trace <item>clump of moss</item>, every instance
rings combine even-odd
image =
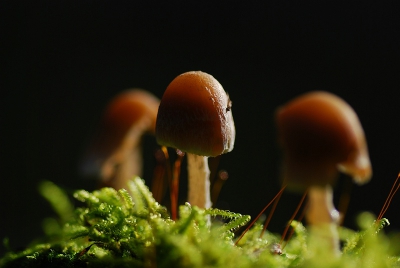
[[[64,192],[52,183],[47,182],[41,185],[41,192],[50,202],[60,216],[58,220],[50,219],[45,221],[44,228],[47,236],[45,241],[37,242],[20,252],[10,251],[0,259],[0,267],[368,267],[400,267],[400,257],[394,255],[393,244],[380,230],[389,222],[385,219],[375,224],[371,215],[363,214],[360,219],[362,229],[359,233],[341,227],[340,232],[344,245],[342,255],[338,258],[324,258],[325,252],[316,252],[316,246],[307,241],[307,231],[300,222],[292,222],[295,234],[281,253],[278,249],[280,236],[267,232],[261,237],[262,225],[258,223],[235,245],[235,231],[249,222],[250,217],[228,211],[213,209],[200,209],[186,204],[180,207],[180,218],[175,221],[171,220],[167,210],[154,200],[151,193],[140,178],[134,178],[128,185],[130,194],[125,189],[117,191],[111,188],[105,188],[92,192],[81,190],[75,192],[73,197],[83,204],[73,209]]]

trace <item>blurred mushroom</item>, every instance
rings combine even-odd
[[[139,89],[131,89],[119,94],[109,103],[101,120],[99,128],[86,153],[81,164],[81,171],[84,176],[91,177],[100,178],[102,187],[107,186],[118,189],[122,188],[126,188],[127,182],[133,175],[142,176],[142,162],[141,139],[144,133],[155,134],[155,125],[159,103],[160,100],[147,91]]]
[[[168,86],[161,100],[158,113],[156,127],[156,138],[158,143],[162,145],[175,148],[187,153],[188,165],[188,202],[201,208],[211,208],[210,193],[209,169],[207,159],[208,156],[217,156],[224,153],[229,152],[233,149],[235,137],[235,129],[231,109],[231,101],[221,85],[214,77],[206,73],[199,71],[193,71],[184,73],[176,77]]]
[[[344,101],[338,97],[328,92],[317,91],[300,96],[279,109],[276,114],[279,141],[283,149],[284,155],[282,170],[284,183],[288,185],[288,189],[309,189],[308,197],[309,203],[306,218],[310,227],[316,227],[317,232],[327,232],[333,251],[338,252],[339,246],[336,230],[339,215],[333,204],[333,196],[332,187],[338,175],[338,170],[346,173],[352,177],[355,183],[360,184],[368,182],[372,173],[364,132],[357,116],[353,109]]]

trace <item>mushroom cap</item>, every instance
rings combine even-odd
[[[112,99],[107,106],[100,122],[100,125],[83,159],[81,169],[84,174],[105,177],[109,177],[114,170],[114,166],[122,162],[127,153],[135,146],[139,146],[141,136],[146,133],[155,134],[155,125],[159,103],[159,99],[145,90],[134,88],[122,92]]]
[[[190,71],[182,74],[176,77],[168,86],[162,97],[158,112],[156,127],[156,138],[158,143],[162,145],[179,149],[182,151],[204,156],[216,156],[224,153],[229,152],[233,149],[235,137],[235,129],[231,109],[231,101],[221,85],[214,77],[206,73],[199,71]]]
[[[372,173],[364,132],[357,116],[353,109],[345,101],[333,94],[321,91],[316,91],[305,94],[293,100],[277,110],[276,119],[278,130],[279,142],[283,148],[284,157],[283,164],[283,179],[289,186],[300,188],[316,185],[322,186],[334,183],[339,170],[353,177],[354,181],[359,184],[368,182]]]
[[[102,119],[101,128],[118,138],[123,137],[132,126],[139,128],[144,132],[154,134],[158,108],[160,101],[159,99],[149,92],[141,89],[131,89],[120,93],[112,100],[107,107]]]

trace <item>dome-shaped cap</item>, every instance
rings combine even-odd
[[[166,146],[180,149],[182,151],[204,156],[216,156],[231,151],[233,148],[235,137],[235,129],[231,109],[231,104],[228,96],[219,82],[212,76],[206,73],[199,71],[194,71],[181,74],[172,81],[167,88],[161,100],[158,112],[156,126],[156,138],[158,143]]]
[[[342,99],[328,92],[317,91],[305,94],[295,99],[277,110],[276,118],[279,140],[284,152],[283,171],[284,180],[290,185],[301,187],[307,187],[311,185],[321,185],[332,184],[337,177],[338,169],[352,176],[355,182],[360,184],[368,181],[372,173],[364,132],[357,116],[353,109]]]
[[[96,143],[97,143],[97,148],[102,148],[106,154],[121,145],[129,131],[133,130],[141,135],[144,133],[155,133],[155,125],[157,114],[158,106],[160,102],[154,95],[144,90],[138,89],[131,89],[118,94],[109,104],[106,109],[101,122]]]
[[[130,89],[120,93],[112,99],[106,108],[95,136],[90,145],[82,161],[81,170],[84,174],[88,175],[97,174],[101,169],[112,170],[113,163],[119,163],[125,155],[126,151],[131,149],[139,143],[141,136],[145,133],[155,134],[155,125],[159,103],[159,99],[149,92],[144,90],[143,89]],[[101,173],[111,173],[111,171],[103,172]],[[110,162],[111,164],[105,165],[106,162]],[[109,176],[104,174],[101,176]]]

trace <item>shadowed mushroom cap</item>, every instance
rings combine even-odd
[[[235,137],[235,129],[231,109],[230,99],[219,82],[212,76],[206,73],[199,71],[193,71],[184,73],[175,78],[169,85],[164,93],[159,107],[156,126],[156,138],[158,143],[170,147],[177,148],[183,151],[204,156],[216,156],[231,151],[233,148]]]
[[[333,184],[338,174],[339,170],[353,177],[354,182],[361,184],[369,181],[372,173],[364,132],[355,111],[347,103],[337,96],[327,92],[319,91],[305,94],[291,101],[283,107],[279,108],[276,114],[276,119],[278,130],[279,141],[283,149],[284,156],[283,167],[283,178],[290,185],[303,188],[312,185],[320,185]]]
[[[122,92],[112,99],[106,108],[95,136],[92,141],[84,157],[81,168],[82,172],[87,175],[94,175],[102,170],[103,176],[107,177],[109,176],[104,174],[112,172],[104,170],[113,170],[113,165],[120,163],[125,156],[127,151],[141,142],[141,136],[145,133],[155,134],[155,125],[159,103],[159,99],[147,91],[140,89],[131,89]],[[107,166],[103,164],[110,162]]]

